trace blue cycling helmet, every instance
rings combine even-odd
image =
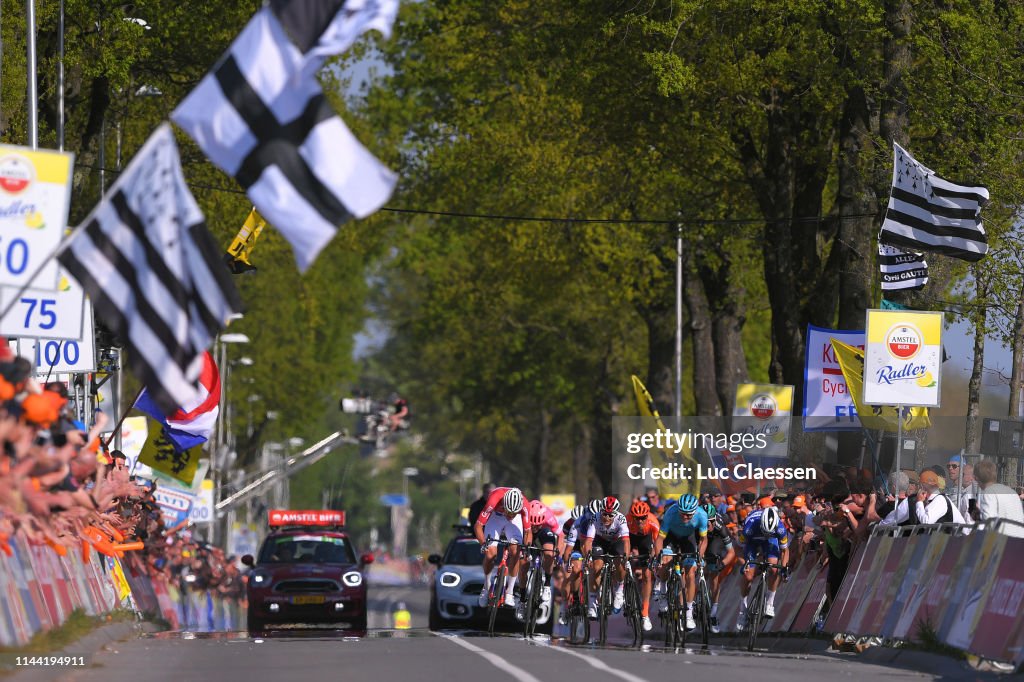
[[[679,509],[680,513],[692,514],[695,513],[698,508],[698,499],[692,494],[686,494],[679,499]]]

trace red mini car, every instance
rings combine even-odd
[[[271,510],[269,516],[271,531],[264,541],[256,559],[251,555],[242,556],[242,563],[252,568],[248,575],[247,595],[248,599],[247,628],[251,634],[285,624],[323,625],[365,632],[367,624],[367,588],[363,568],[374,560],[371,554],[358,555],[344,529],[344,511],[318,511]]]

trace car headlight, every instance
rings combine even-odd
[[[252,575],[252,582],[257,585],[261,585],[269,581],[269,576],[260,573],[256,573]]]
[[[354,571],[344,574],[342,579],[345,585],[349,587],[357,587],[361,585],[363,581],[363,577],[361,573]]]
[[[452,572],[443,572],[440,577],[440,584],[445,587],[456,587],[461,581],[461,576]]]

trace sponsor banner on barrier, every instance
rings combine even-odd
[[[848,568],[843,581],[835,598],[835,603],[829,611],[825,627],[826,631],[835,633],[840,632],[845,632],[845,627],[851,617],[860,593],[853,590],[858,581],[857,577],[861,566],[869,566],[873,558],[875,547],[873,543],[869,542],[867,544],[858,546],[854,551],[848,562]],[[872,556],[866,556],[865,552],[870,552]]]
[[[907,546],[904,538],[890,537],[891,543],[880,573],[878,578],[874,583],[871,597],[868,601],[867,613],[862,623],[861,629],[865,634],[878,635],[882,628],[888,605],[891,605],[906,568]]]
[[[856,589],[860,592],[856,608],[851,615],[848,627],[851,632],[859,632],[863,630],[865,618],[874,613],[869,611],[875,601],[877,592],[883,588],[881,583],[884,566],[896,540],[891,537],[872,537],[869,542],[875,547],[870,563],[866,561],[862,568],[858,577],[859,585]]]
[[[952,600],[951,609],[944,624],[940,637],[948,644],[965,651],[970,649],[973,637],[982,613],[985,601],[990,589],[994,584],[999,561],[1005,549],[1007,537],[998,533],[985,532],[972,534],[970,546],[961,558],[961,562],[958,579],[957,597]]]
[[[1024,661],[1024,572],[1020,571],[1024,559],[1024,540],[1003,536],[1002,551],[990,580],[987,591],[983,595],[973,621],[973,630],[969,646],[964,648],[983,657],[1002,660]],[[955,641],[962,641],[960,628],[953,633]]]
[[[809,632],[812,627],[819,608],[823,607],[827,589],[827,570],[819,567],[805,598],[790,629],[791,632]]]

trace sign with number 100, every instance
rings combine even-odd
[[[91,306],[86,305],[87,310],[83,316],[82,338],[72,340],[20,339],[19,354],[32,360],[36,367],[36,375],[43,377],[58,373],[76,373],[96,371],[94,332]]]

